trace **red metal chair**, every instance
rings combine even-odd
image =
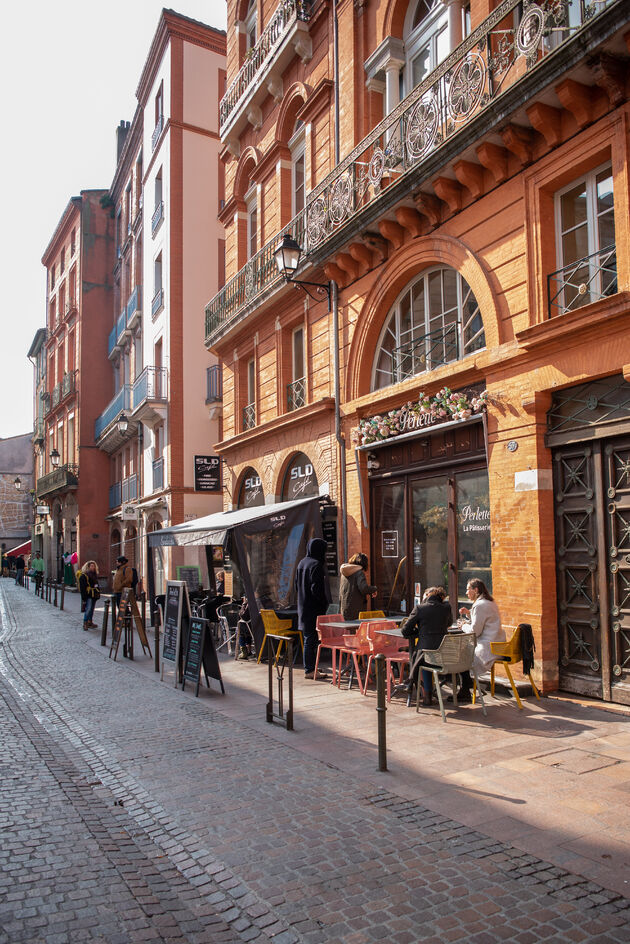
[[[330,649],[332,662],[332,683],[335,684],[336,664],[338,652],[344,648],[344,644],[343,635],[349,631],[343,627],[334,627],[327,625],[334,622],[338,623],[343,621],[343,617],[339,614],[326,614],[318,616],[316,626],[319,638],[319,642],[314,672],[317,677],[320,656],[322,649]]]
[[[371,652],[371,642],[369,633],[372,622],[377,622],[381,623],[384,621],[363,621],[359,627],[355,636],[347,633],[343,635],[344,645],[339,651],[339,667],[337,683],[339,688],[342,666],[342,661],[345,656],[348,663],[352,660],[358,683],[361,694],[365,694],[365,682],[362,680],[360,668],[360,660],[363,661],[368,658]]]
[[[384,635],[380,634],[380,630],[396,628],[396,622],[389,620],[371,621],[369,631],[372,647],[367,666],[364,693],[375,656],[379,654],[386,655],[386,670],[387,702],[391,701],[392,680],[394,680],[393,665],[398,664],[401,680],[404,671],[404,667],[409,665],[409,651],[400,651],[407,643],[403,637]]]

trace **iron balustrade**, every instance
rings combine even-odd
[[[125,306],[119,316],[117,320],[116,327],[116,343],[120,342],[122,336],[126,328],[127,324],[127,311]]]
[[[302,377],[287,385],[287,407],[290,412],[305,405],[306,401],[306,379]]]
[[[244,407],[242,411],[242,427],[244,431],[255,428],[256,413],[255,408],[255,403],[251,403]]]
[[[575,39],[579,43],[579,32],[620,0],[569,3],[547,0],[524,7],[521,0],[505,0],[434,70],[396,106],[308,196],[306,208],[257,253],[206,306],[206,344],[212,341],[212,336],[260,294],[280,280],[272,256],[284,233],[289,232],[307,254],[324,252],[328,241],[370,206],[404,197],[404,185],[397,186],[410,173],[420,180],[424,164],[434,174],[439,150],[484,115],[488,127],[506,120],[498,101],[519,81],[541,69],[548,57]],[[240,72],[224,100],[239,80]]]
[[[50,412],[51,406],[51,397],[49,392],[44,392],[41,394],[42,404],[42,414],[44,418]]]
[[[66,488],[78,486],[79,467],[74,464],[65,464],[37,479],[36,493],[38,499],[47,494]]]
[[[164,117],[161,113],[157,120],[156,125],[152,134],[151,145],[152,143],[152,150],[155,150],[164,126]]]
[[[135,314],[141,310],[141,285],[137,285],[134,289],[129,298],[127,304],[126,309],[127,325],[131,321]]]
[[[150,366],[145,368],[133,384],[133,410],[137,409],[140,404],[147,400],[167,400],[168,378],[168,373],[167,368]]]
[[[125,502],[132,501],[137,499],[137,476],[135,473],[122,480],[121,494],[123,503]]]
[[[61,381],[54,386],[52,393],[52,401],[51,406],[53,409],[60,403],[61,399]]]
[[[151,223],[151,230],[153,235],[157,229],[164,216],[164,204],[162,200],[155,208],[152,216]]]
[[[61,394],[63,398],[74,392],[76,387],[76,376],[75,371],[69,371],[64,374],[62,381],[62,389]]]
[[[460,325],[455,322],[411,340],[397,347],[392,350],[392,383],[397,383],[421,373],[459,359],[459,343]]]
[[[108,337],[108,357],[112,353],[116,345],[117,337],[116,327],[113,327]]]
[[[246,60],[220,102],[220,135],[224,133],[226,125],[230,116],[253,85],[263,67],[282,44],[285,37],[297,21],[309,22],[311,12],[310,0],[282,0],[257,43],[246,53]]]
[[[220,365],[213,365],[206,369],[207,390],[206,403],[208,404],[222,401],[223,396],[222,391],[222,371]]]
[[[164,294],[162,288],[159,288],[152,299],[151,308],[152,317],[155,318],[160,310],[162,309],[164,302],[163,298]]]
[[[98,440],[107,427],[116,420],[122,411],[131,409],[132,393],[131,385],[125,384],[120,389],[106,408],[100,415],[95,422],[95,439]]]
[[[109,486],[109,508],[110,510],[117,507],[121,504],[121,482],[117,482]]]
[[[548,276],[548,316],[551,318],[576,309],[618,292],[617,273],[616,246],[612,245],[563,267]]]
[[[152,466],[152,486],[154,492],[164,488],[164,457],[153,460]]]

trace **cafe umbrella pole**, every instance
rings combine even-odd
[[[375,658],[376,669],[377,719],[378,759],[378,771],[387,771],[386,744],[386,694],[385,673],[386,663],[384,654],[378,654]]]

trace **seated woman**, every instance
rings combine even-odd
[[[417,658],[410,651],[411,669],[411,677],[417,685],[417,674],[421,668],[423,693],[422,705],[427,708],[432,702],[432,671],[422,668],[421,650],[434,650],[438,648],[452,621],[452,613],[450,605],[446,600],[446,591],[441,587],[429,587],[424,594],[422,603],[415,606],[402,628],[403,636],[413,641],[417,637],[415,647]]]
[[[464,607],[459,609],[459,613],[466,621],[462,623],[461,627],[464,632],[473,633],[477,636],[474,659],[474,666],[477,676],[489,670],[497,657],[492,653],[490,643],[497,641],[505,641],[505,633],[502,628],[498,606],[482,580],[475,578],[468,581],[466,593],[473,606],[469,609]],[[466,701],[471,700],[471,683],[470,673],[462,673],[462,686],[458,695],[458,700]]]

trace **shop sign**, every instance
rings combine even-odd
[[[202,456],[196,455],[194,458],[194,485],[195,491],[202,492],[221,492],[221,458],[218,456]]]
[[[479,414],[485,409],[487,401],[487,392],[475,393],[467,393],[463,391],[453,393],[447,386],[431,397],[421,392],[416,403],[409,402],[400,408],[394,409],[385,414],[361,419],[358,427],[353,430],[352,437],[355,447],[392,439],[402,434],[456,420],[464,420],[475,414]]]
[[[245,478],[243,484],[243,496],[245,506],[252,507],[262,505],[264,500],[261,479],[252,469],[252,474]]]
[[[460,515],[461,530],[464,532],[477,532],[490,531],[490,511],[477,505],[475,506],[469,504],[462,508]]]
[[[138,510],[136,505],[131,503],[122,503],[122,520],[138,520]]]
[[[36,513],[39,515],[50,515],[50,509],[49,505],[42,504],[38,504],[36,507]]]
[[[43,523],[40,523],[35,525],[34,530],[35,534],[39,535],[43,535],[44,533],[44,529],[45,527]]]
[[[382,531],[382,552],[381,556],[384,558],[399,558],[398,545],[398,531]]]
[[[288,501],[318,495],[318,481],[312,464],[304,453],[298,453],[293,459],[286,472],[283,488],[283,500]]]

